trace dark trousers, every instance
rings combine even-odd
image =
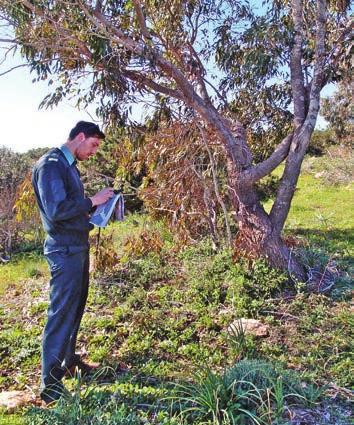
[[[61,381],[67,368],[71,367],[75,361],[75,348],[77,336],[87,299],[89,282],[89,253],[86,248],[78,252],[69,249],[45,255],[51,271],[50,290],[50,304],[48,310],[48,319],[43,333],[42,356],[41,397],[46,400],[59,398],[62,387]]]

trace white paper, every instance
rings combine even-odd
[[[118,200],[122,195],[120,193],[115,195],[103,204],[99,205],[91,217],[90,222],[91,223],[98,227],[105,227],[107,224],[113,212],[115,206]]]

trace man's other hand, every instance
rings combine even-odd
[[[111,198],[114,194],[114,189],[112,188],[106,188],[100,191],[90,198],[92,202],[92,207],[100,205],[104,203]]]

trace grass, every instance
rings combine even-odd
[[[49,275],[46,262],[42,255],[34,252],[30,253],[24,254],[16,254],[7,265],[0,265],[0,297],[4,296],[9,285],[18,285],[22,281],[32,278],[48,277]]]
[[[319,229],[326,227],[335,223],[335,227],[339,229],[347,229],[354,225],[353,219],[353,215],[349,207],[354,199],[354,183],[349,181],[342,185],[326,182],[320,177],[316,177],[318,169],[316,164],[322,162],[323,158],[309,157],[304,160],[303,171],[299,179],[286,225],[288,229],[301,227]],[[279,178],[283,172],[284,166],[279,166],[272,174]],[[268,200],[265,204],[265,208],[269,211],[272,204],[272,200]]]
[[[347,206],[354,204],[354,185],[340,188],[333,186],[323,186],[322,182],[308,174],[304,174],[299,181],[289,216],[287,220],[287,229],[309,229],[326,231],[332,229],[345,230],[354,226],[352,210]]]
[[[72,393],[55,409],[43,410],[34,407],[24,414],[0,415],[0,424],[23,424],[25,419],[29,425],[54,424],[150,424],[181,425],[189,423],[227,424],[241,408],[250,413],[247,420],[283,425],[287,423],[285,410],[309,409],[310,398],[316,399],[316,388],[327,388],[327,393],[336,392],[343,395],[352,384],[350,368],[353,363],[351,327],[353,320],[349,299],[343,295],[343,287],[349,288],[350,257],[353,251],[352,226],[353,222],[348,206],[352,196],[352,186],[326,186],[311,174],[304,174],[300,179],[287,225],[287,232],[308,243],[325,262],[328,254],[336,259],[345,272],[330,297],[299,292],[288,299],[282,299],[279,288],[286,282],[283,276],[268,269],[264,263],[258,261],[251,269],[244,263],[234,264],[227,249],[215,255],[209,240],[204,240],[179,252],[175,250],[173,237],[162,225],[143,216],[129,216],[125,222],[112,225],[101,233],[102,248],[100,264],[106,272],[93,278],[78,343],[85,355],[113,371],[123,361],[129,368],[129,373],[121,376],[113,372],[89,381],[68,378],[65,383]],[[38,254],[17,255],[0,269],[0,390],[38,388],[39,355],[41,335],[46,313],[48,294],[47,282],[49,277],[45,260]],[[290,401],[285,379],[273,379],[267,403],[264,397],[267,393],[251,372],[253,362],[262,362],[283,372],[279,376],[288,376],[288,369],[308,389],[314,384],[312,395]],[[230,335],[227,327],[239,317],[255,317],[269,326],[269,335],[263,338],[243,334]],[[344,416],[341,425],[346,423],[345,402],[343,407],[322,397],[312,411],[331,418]],[[239,364],[247,365],[246,372],[252,385],[242,389],[236,383],[245,377],[234,375]],[[171,407],[167,400],[175,400]]]
[[[1,409],[0,411],[0,425],[23,425],[25,424],[25,420],[23,415],[21,414],[13,414],[9,415],[5,413],[4,414],[2,417],[1,413]]]
[[[352,209],[349,205],[354,205],[354,183],[352,182],[344,185],[330,184],[324,182],[323,178],[315,177],[317,170],[316,161],[320,162],[325,160],[321,158],[306,158],[304,166],[305,172],[300,176],[285,227],[286,234],[296,235],[305,240],[311,245],[320,247],[329,253],[334,255],[341,263],[347,267],[353,267],[352,261],[354,250],[354,218]],[[264,204],[266,211],[270,211],[273,201],[269,200]],[[279,167],[275,170],[274,175],[280,177],[283,167]],[[311,172],[313,168],[315,172]]]
[[[256,360],[242,360],[226,370],[221,374],[215,374],[208,368],[201,370],[196,377],[195,383],[177,385],[177,390],[175,398],[176,409],[187,419],[187,423],[205,423],[209,420],[218,424],[238,423],[251,424],[270,424],[282,418],[286,410],[285,406],[289,406],[306,403],[311,404],[315,403],[321,395],[321,390],[311,385],[303,386],[297,376],[267,362]]]
[[[98,280],[92,285],[78,345],[88,350],[91,359],[114,368],[122,361],[129,365],[131,373],[119,388],[135,393],[133,397],[123,397],[119,389],[120,406],[108,404],[109,413],[102,408],[97,414],[120,418],[138,416],[137,422],[147,415],[148,423],[170,423],[152,421],[150,416],[159,415],[172,422],[166,410],[162,413],[156,410],[156,401],[138,395],[141,385],[147,387],[150,381],[158,384],[154,391],[164,388],[164,382],[187,381],[201,365],[206,365],[220,377],[225,367],[230,367],[243,358],[265,358],[283,367],[297,369],[305,381],[322,383],[333,382],[340,386],[349,386],[350,344],[350,305],[346,302],[335,302],[325,296],[299,294],[290,302],[272,300],[272,286],[266,285],[265,278],[270,272],[262,265],[254,275],[233,264],[227,252],[212,256],[210,243],[202,242],[173,258],[177,269],[172,277],[169,270],[164,276],[163,263],[169,269],[169,263],[166,259],[160,260],[160,268],[156,281],[150,267],[157,259],[147,257],[136,264],[134,259],[130,259],[129,273],[118,274],[118,281],[113,274],[109,280]],[[10,286],[0,338],[3,349],[7,350],[1,369],[6,371],[1,388],[24,389],[28,385],[35,389],[38,384],[39,345],[45,312],[42,303],[47,294],[39,292],[45,281],[40,279],[31,281],[19,298],[12,295],[16,289]],[[225,329],[237,316],[256,316],[271,326],[270,336],[259,340],[251,336],[245,337],[241,347],[237,348]],[[68,410],[79,409],[82,415],[89,415],[87,404],[91,396],[77,406],[71,399],[60,415],[69,418]],[[110,400],[117,390],[118,380],[97,390],[105,400]],[[254,290],[260,284],[256,309],[248,300],[248,292],[253,285]],[[40,418],[50,414],[33,410],[33,424],[40,424]],[[39,307],[27,302],[33,293]],[[85,384],[81,391],[91,393],[92,387]],[[75,388],[75,382],[66,380],[66,385]],[[182,419],[173,418],[176,424],[181,424]],[[138,271],[141,280],[134,279]],[[148,263],[141,268],[141,261]]]

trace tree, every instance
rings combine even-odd
[[[17,153],[4,146],[0,148],[0,246],[0,252],[10,254],[15,243],[19,241],[21,231],[28,231],[39,226],[39,215],[36,208],[32,204],[28,209],[34,216],[27,219],[25,223],[21,224],[16,219],[16,202],[26,194],[26,178],[33,164],[45,151],[43,148],[33,149],[25,153]],[[27,187],[31,183],[28,180]]]
[[[353,142],[352,136],[353,132],[353,124],[354,118],[353,113],[352,90],[351,80],[347,79],[339,82],[336,92],[331,96],[322,100],[321,103],[321,112],[323,116],[329,123],[329,129],[333,130],[338,142],[347,142],[348,144]]]
[[[11,253],[12,241],[14,234],[14,215],[13,210],[18,186],[22,181],[27,170],[27,166],[20,159],[20,154],[18,154],[5,147],[0,147],[0,196],[1,200],[0,215],[0,239],[1,251],[7,253]]]
[[[306,279],[305,271],[282,240],[281,234],[293,197],[304,156],[314,129],[319,109],[321,88],[328,82],[340,78],[348,65],[345,59],[350,29],[346,11],[349,6],[348,1],[290,0],[268,2],[268,9],[257,15],[247,1],[225,0],[173,0],[169,1],[143,0],[0,0],[0,7],[4,18],[14,28],[15,37],[4,41],[20,47],[22,53],[39,79],[47,79],[52,82],[53,75],[57,75],[59,83],[43,104],[53,105],[76,92],[79,105],[84,106],[99,98],[100,104],[97,111],[107,122],[122,123],[127,117],[130,104],[143,101],[153,107],[167,109],[183,123],[188,123],[188,117],[196,117],[201,123],[201,132],[213,134],[220,142],[226,154],[227,186],[235,220],[238,226],[237,247],[248,254],[265,256],[272,265],[287,270],[298,278]],[[258,135],[266,128],[280,128],[279,122],[289,116],[289,106],[292,106],[291,128],[266,159],[255,162],[247,137],[247,130],[258,129]],[[255,184],[284,161],[285,168],[271,212],[266,214],[259,200]]]

